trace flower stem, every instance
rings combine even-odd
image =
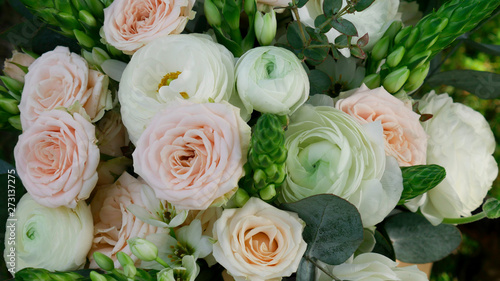
[[[295,0],[292,0],[292,8],[291,8],[296,18],[297,24],[298,22],[299,29],[303,42],[307,42],[306,37],[300,21],[300,17],[298,11],[297,5]]]
[[[154,260],[157,262],[161,265],[165,267],[166,268],[170,268],[170,266],[163,260],[159,257],[158,257]]]
[[[331,273],[321,265],[316,262],[315,260],[310,258],[306,256],[304,256],[304,258],[313,264],[319,269],[331,278],[336,281],[341,281],[343,280],[339,279]]]
[[[448,224],[465,224],[475,222],[480,220],[486,217],[486,213],[484,211],[482,212],[469,217],[457,218],[445,218],[443,219],[443,223]]]

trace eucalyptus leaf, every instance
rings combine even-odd
[[[433,226],[426,218],[418,214],[412,213],[400,213],[388,219],[384,225],[384,227],[393,245],[395,253],[397,259],[407,263],[429,263],[437,261],[447,256],[459,246],[461,241],[461,235],[459,230],[454,226],[445,224],[441,224],[437,226]]]
[[[500,97],[500,74],[488,72],[469,70],[454,70],[438,73],[427,79],[430,86],[435,87],[443,84],[448,85],[465,90],[483,99],[495,99]]]
[[[342,7],[343,1],[341,0],[324,0],[323,5],[323,11],[325,16],[328,17],[332,16],[338,13],[338,12]]]
[[[346,35],[343,34],[335,38],[335,44],[342,48],[347,47],[349,46],[350,40],[349,40],[350,38]]]
[[[330,23],[331,26],[338,31],[343,34],[350,36],[358,36],[358,33],[355,26],[349,21],[345,19],[339,18],[340,19],[332,20]]]
[[[358,11],[362,11],[368,8],[375,0],[359,0],[355,6],[354,7],[355,10]]]
[[[395,260],[396,258],[393,246],[392,245],[388,238],[389,237],[384,236],[380,231],[376,230],[375,229],[374,236],[376,242],[372,252],[380,254],[385,256],[392,260]]]
[[[337,265],[346,261],[355,251],[363,241],[363,228],[360,215],[356,207],[347,201],[337,196],[329,194],[321,194],[312,196],[293,203],[282,204],[283,209],[298,213],[300,218],[305,221],[306,225],[302,236],[308,245],[305,255],[322,261],[328,264]]]
[[[314,264],[305,258],[303,257],[300,262],[299,266],[296,273],[296,280],[299,281],[306,281],[315,280],[316,274],[316,268]]]
[[[310,36],[309,35],[305,30],[305,26],[301,23],[295,21],[290,24],[289,25],[287,29],[287,39],[290,45],[295,49],[303,49],[306,45],[306,43],[310,40]],[[301,26],[303,32],[301,32],[301,27],[300,29]],[[300,23],[300,27],[299,26]]]
[[[432,164],[434,165],[418,165],[406,167],[401,167],[403,178],[403,184],[404,190],[403,190],[399,204],[404,204],[408,200],[412,199],[430,190],[439,184],[446,176],[446,172],[444,168],[438,165]]]
[[[327,93],[330,88],[332,84],[332,82],[329,76],[324,72],[318,69],[314,69],[310,71],[309,76],[309,80],[310,84],[311,94],[327,94]]]
[[[495,45],[478,43],[472,40],[468,39],[466,40],[465,41],[466,45],[484,53],[495,56],[500,56],[500,45]]]
[[[299,0],[297,3],[297,7],[300,8],[306,5],[309,0]]]
[[[484,204],[482,208],[483,208],[484,214],[485,212],[487,218],[491,219],[495,219],[500,218],[500,200],[499,200],[495,198],[489,198]]]
[[[318,16],[317,16],[315,20],[314,19],[314,24],[316,28],[320,28],[327,20],[326,16],[322,14]],[[332,27],[331,25],[327,24],[321,29],[320,30],[321,33],[327,33]]]

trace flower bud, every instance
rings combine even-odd
[[[405,46],[406,48],[410,48],[416,43],[418,39],[420,34],[420,30],[418,27],[414,27],[411,31],[407,38],[406,43],[405,41]]]
[[[23,83],[16,80],[12,78],[5,76],[0,76],[0,80],[4,83],[5,86],[8,90],[16,95],[20,96],[24,85]]]
[[[11,126],[18,130],[22,130],[21,122],[20,119],[20,115],[15,115],[17,116],[12,116],[8,118],[8,121]]]
[[[134,261],[132,260],[130,256],[123,252],[118,252],[116,255],[117,258],[120,264],[125,268],[126,265],[134,265]]]
[[[221,16],[219,11],[217,7],[213,2],[212,0],[205,0],[204,5],[204,9],[205,15],[209,24],[212,26],[220,26],[221,24]]]
[[[400,21],[394,21],[389,27],[384,34],[384,37],[388,37],[391,41],[401,29],[402,27],[402,22]]]
[[[401,46],[388,55],[386,62],[390,67],[397,67],[403,58],[406,51],[405,47]]]
[[[94,252],[93,257],[95,261],[99,267],[106,271],[112,271],[114,268],[114,263],[112,259],[105,255],[99,252]]]
[[[0,107],[7,112],[14,115],[17,114],[19,114],[19,109],[18,107],[19,103],[17,100],[9,98],[0,98]]]
[[[235,204],[239,207],[240,207],[244,206],[247,201],[248,201],[250,197],[248,194],[244,189],[240,188],[239,188],[235,194],[234,197]]]
[[[247,15],[250,15],[255,14],[256,10],[256,1],[254,0],[245,0],[244,3],[244,10]]]
[[[56,10],[57,10],[64,13],[70,14],[74,11],[72,11],[72,6],[70,2],[71,1],[63,0],[54,0],[54,2]],[[42,1],[45,2],[49,2],[47,1]]]
[[[267,186],[259,191],[260,198],[265,201],[268,201],[272,199],[276,196],[276,189],[274,184],[271,184]]]
[[[388,51],[390,43],[390,38],[385,36],[379,40],[374,46],[371,53],[373,61],[380,61],[387,56]]]
[[[384,79],[383,84],[384,88],[389,92],[392,93],[396,93],[406,82],[410,74],[410,70],[406,67],[402,67],[392,72]]]
[[[98,0],[85,0],[86,3],[89,8],[91,13],[98,18],[104,18],[104,6],[102,2]]]
[[[425,63],[430,56],[431,56],[432,52],[433,51],[429,50],[412,56],[408,64],[409,65],[413,65],[412,66],[412,68],[417,68]],[[416,64],[414,65],[411,64]]]
[[[160,281],[175,281],[174,274],[173,270],[170,268],[166,268],[157,273],[157,280]]]
[[[399,31],[395,37],[394,42],[396,45],[400,43],[405,37],[407,37],[412,30],[413,27],[412,26],[408,26]]]
[[[137,273],[137,271],[136,267],[132,264],[127,264],[122,268],[124,269],[124,273],[127,277],[132,278],[134,278]]]
[[[408,92],[411,92],[419,88],[423,83],[429,71],[430,65],[429,61],[427,63],[413,70],[412,70],[404,89]]]
[[[94,40],[88,36],[88,35],[81,31],[76,29],[74,29],[73,32],[77,40],[80,45],[86,48],[92,48],[95,44]]]
[[[158,248],[152,243],[146,240],[141,238],[136,237],[131,239],[127,240],[127,242],[133,254],[143,261],[154,261],[158,256]]]
[[[277,28],[277,23],[275,10],[270,8],[270,12],[265,12],[264,16],[260,11],[255,14],[255,31],[256,37],[258,41],[261,45],[270,45],[275,37]]]
[[[14,51],[11,59],[5,59],[3,71],[5,75],[18,81],[24,83],[24,76],[28,71],[28,67],[34,62],[35,58],[25,53]]]
[[[58,26],[63,26],[66,28],[72,29],[76,29],[81,28],[81,26],[77,19],[71,14],[65,13],[58,13],[53,15],[58,22]]]
[[[89,12],[85,10],[80,10],[79,13],[79,19],[88,26],[91,27],[97,27],[97,22],[94,16]]]
[[[89,276],[92,281],[107,281],[107,278],[103,275],[95,271],[91,271],[90,275]]]
[[[363,81],[363,82],[368,88],[373,89],[380,87],[381,81],[381,79],[380,74],[377,73],[366,76]]]

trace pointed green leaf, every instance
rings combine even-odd
[[[403,176],[403,183],[404,189],[399,204],[404,204],[408,200],[412,199],[430,190],[439,184],[446,176],[446,172],[444,168],[438,165],[415,165],[417,166],[403,167],[401,168]]]
[[[323,5],[323,11],[325,16],[328,17],[332,16],[338,13],[338,12],[342,7],[342,0],[324,0]]]
[[[351,36],[358,36],[358,34],[355,26],[349,21],[345,19],[340,18],[336,20],[332,20],[330,23],[331,26],[338,31],[343,34]]]
[[[448,85],[465,90],[483,99],[493,99],[500,98],[500,74],[488,72],[469,70],[453,70],[435,74],[427,80],[430,86],[435,87],[443,84]]]
[[[350,37],[346,35],[343,34],[335,38],[335,44],[339,46],[336,46],[341,48],[348,47],[350,44]]]
[[[301,23],[295,21],[290,24],[289,25],[287,29],[287,39],[290,45],[295,49],[303,49],[306,44],[310,39],[310,38],[309,34],[305,31],[305,26]],[[303,34],[301,33],[299,25],[300,24],[302,28]]]
[[[372,252],[381,254],[391,259],[391,260],[395,260],[396,259],[394,249],[391,242],[389,241],[388,237],[384,236],[380,231],[376,230],[375,231],[374,236],[376,241],[375,246]]]
[[[303,238],[308,243],[308,248],[305,255],[312,257],[332,265],[337,265],[346,261],[355,251],[363,241],[363,228],[360,215],[355,206],[343,199],[337,196],[329,194],[320,194],[303,199],[294,203],[282,204],[283,209],[298,213],[299,217],[306,222],[306,226],[303,233]]]
[[[297,3],[297,7],[300,8],[306,5],[309,0],[299,0]]]
[[[360,0],[354,7],[355,10],[358,11],[362,11],[368,8],[375,0]]]
[[[490,198],[485,202],[483,206],[483,210],[485,213],[487,217],[487,218],[492,219],[500,218],[500,200],[499,200],[495,198]]]
[[[461,241],[461,235],[459,230],[455,226],[444,224],[434,226],[424,217],[418,214],[412,213],[401,213],[394,216],[390,217],[384,225],[384,227],[389,237],[392,242],[397,259],[407,263],[428,263],[437,261],[447,256],[458,247]]]

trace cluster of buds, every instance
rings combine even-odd
[[[284,129],[287,124],[287,117],[266,113],[259,118],[253,130],[251,141],[251,145],[248,154],[248,160],[244,167],[245,169],[245,177],[240,180],[239,184],[239,188],[236,194],[236,204],[240,206],[244,205],[250,196],[254,196],[259,197],[263,200],[269,202],[276,198],[280,187],[286,178],[285,163],[287,156],[287,150],[285,146],[285,140]]]
[[[408,26],[403,28],[401,22],[394,22],[374,47],[367,63],[367,69],[369,74],[363,82],[372,89],[383,85],[386,90],[392,93],[404,92],[408,93],[416,90],[422,85],[428,73],[431,59],[463,34],[469,31],[481,21],[486,18],[500,5],[499,1],[481,0],[453,0],[446,3],[438,10],[426,16],[415,26]]]

